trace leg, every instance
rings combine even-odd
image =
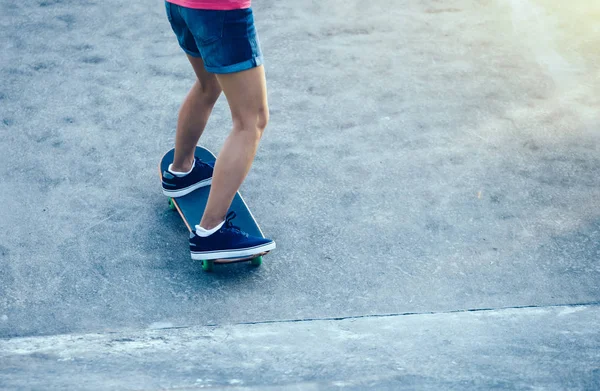
[[[259,141],[267,124],[269,117],[264,69],[261,65],[242,72],[216,75],[230,106],[233,123],[233,128],[217,158],[214,170],[208,202],[200,224],[202,228],[209,230],[223,222],[234,197],[250,169],[258,146]]]
[[[178,120],[175,147],[175,154],[172,169],[175,171],[186,172],[190,170],[193,162],[195,148],[201,135],[203,132],[214,105],[221,93],[221,88],[214,74],[208,73],[204,68],[203,58],[187,56],[196,74],[197,78],[181,107]]]

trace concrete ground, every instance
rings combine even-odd
[[[447,0],[389,0],[253,1],[265,59],[272,119],[242,192],[266,234],[279,245],[258,270],[245,265],[222,266],[210,275],[189,259],[186,228],[161,195],[157,169],[161,155],[172,146],[178,108],[194,77],[170,29],[161,2],[42,0],[20,2],[0,1],[0,388],[13,389],[266,389],[600,389],[600,50],[600,5],[584,0]],[[201,143],[217,152],[231,125],[224,98],[217,105]]]

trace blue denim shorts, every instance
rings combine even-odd
[[[165,2],[167,16],[182,49],[191,56],[202,58],[206,70],[211,73],[235,73],[259,66],[263,63],[263,58],[251,8],[232,10],[207,10],[186,8],[169,2]]]

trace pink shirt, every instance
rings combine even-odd
[[[229,10],[250,8],[251,4],[251,0],[166,0],[171,3],[179,5],[184,7],[198,9],[221,10]]]

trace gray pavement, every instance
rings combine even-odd
[[[451,313],[458,310],[590,305],[576,320],[555,316],[555,328],[576,331],[578,344],[559,344],[546,360],[572,356],[548,383],[517,368],[520,361],[512,360],[516,372],[497,387],[585,389],[600,367],[598,356],[577,351],[584,343],[598,350],[597,306],[600,301],[600,73],[599,6],[583,0],[446,1],[340,0],[254,0],[254,9],[266,63],[272,119],[242,192],[266,234],[277,240],[278,250],[268,256],[260,270],[233,264],[206,275],[188,256],[186,229],[160,192],[157,168],[161,155],[172,146],[178,108],[194,77],[168,26],[161,2],[44,0],[17,2],[0,0],[0,337],[5,347],[16,341],[50,341],[75,335],[146,335],[148,328],[180,327],[210,335],[212,324],[251,334],[253,329],[239,323],[271,322],[267,332],[284,334],[285,321],[300,320],[317,336],[322,327],[343,327],[325,319],[411,313]],[[355,363],[337,357],[335,376],[324,375],[308,362],[310,353],[294,356],[294,350],[307,347],[292,341],[286,350],[297,364],[285,378],[256,375],[249,383],[263,385],[302,382],[306,388],[345,377]],[[478,339],[462,338],[466,349],[456,351],[459,361],[477,366],[464,373],[471,388],[486,388],[502,378],[466,356],[477,350]],[[231,125],[224,98],[217,105],[201,143],[217,152]],[[504,343],[531,347],[512,352],[524,358],[540,342],[535,335],[545,321],[524,317],[520,337],[507,326]],[[62,379],[82,367],[63,368],[52,358],[23,358],[25,365],[41,366],[40,379]],[[463,378],[458,369],[449,378],[407,378],[416,388],[459,387]],[[481,331],[478,318],[439,317],[438,328],[447,318],[448,341],[461,330]],[[0,385],[21,385],[8,365],[22,365],[13,353],[0,355]],[[350,378],[386,387],[394,369],[385,367]],[[383,361],[386,339],[356,349]],[[449,356],[454,349],[436,340],[422,358],[442,363],[435,350],[442,347]],[[100,366],[94,385],[112,385],[114,369]],[[363,326],[383,329],[397,318],[385,316]],[[144,381],[139,369],[139,388],[184,383]],[[247,351],[270,360],[259,339]],[[415,327],[427,328],[432,317],[415,315]],[[474,357],[503,354],[496,343]],[[294,377],[292,370],[304,364],[311,375]],[[415,343],[413,329],[401,329],[407,344]],[[214,384],[225,384],[231,374],[224,370]],[[324,334],[319,341],[324,346],[336,338]],[[559,338],[547,328],[546,342]],[[235,350],[225,349],[224,355],[235,359]],[[400,344],[388,333],[389,344]],[[478,383],[478,373],[489,379]]]
[[[428,314],[303,322],[287,322],[115,332],[108,334],[90,334],[19,338],[0,341],[0,359],[4,364],[0,385],[17,389],[37,388],[138,390],[145,389],[169,389],[300,390],[341,389],[354,390],[375,389],[396,390],[433,389],[437,390],[506,389],[575,389],[600,390],[600,339],[597,331],[600,327],[600,308],[596,306],[570,306],[566,307],[515,309],[491,311]],[[47,374],[52,371],[57,374],[49,378]]]

